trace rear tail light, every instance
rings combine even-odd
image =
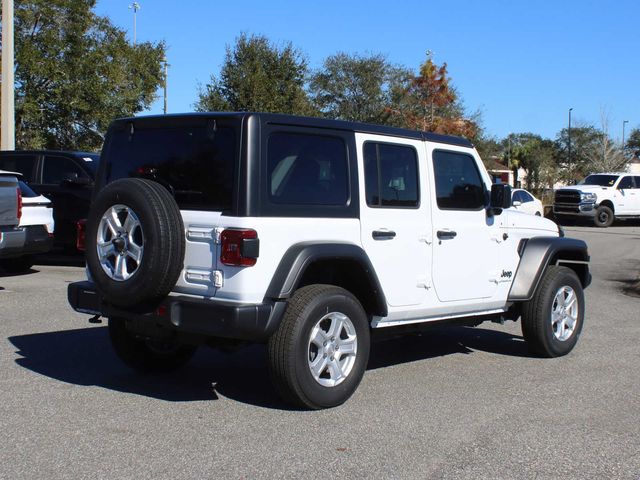
[[[76,248],[80,251],[86,251],[86,219],[79,219],[76,224]]]
[[[220,259],[223,264],[233,266],[251,266],[255,265],[259,254],[259,241],[256,231],[251,229],[225,229],[221,234],[221,252]]]
[[[22,207],[23,209],[22,194],[20,188],[16,188],[17,194],[17,216],[18,220],[20,220],[22,216]]]

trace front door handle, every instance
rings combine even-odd
[[[372,232],[372,238],[375,240],[390,240],[394,238],[395,238],[396,234],[394,231],[384,230],[376,230]]]
[[[443,239],[451,239],[455,238],[457,234],[455,231],[443,230],[439,230],[438,232],[437,230],[437,235],[438,239],[442,240]]]

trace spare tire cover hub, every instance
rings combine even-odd
[[[138,270],[142,261],[144,246],[144,235],[140,221],[134,210],[125,205],[115,204],[105,211],[100,220],[97,235],[96,250],[102,268],[108,277],[116,281],[125,281],[135,274]]]

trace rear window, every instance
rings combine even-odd
[[[27,155],[23,154],[19,155],[13,155],[9,154],[0,156],[0,170],[4,170],[12,172],[17,172],[21,173],[26,181],[31,181],[33,174],[37,158],[37,155]]]
[[[212,121],[203,125],[155,128],[136,128],[131,135],[129,128],[112,133],[108,151],[107,183],[117,179],[130,177],[151,179],[164,185],[174,196],[181,209],[225,211],[232,208],[234,179],[237,162],[237,145],[236,130],[230,127],[218,126]]]

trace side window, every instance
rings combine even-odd
[[[634,176],[635,184],[635,188],[640,189],[640,176]]]
[[[13,172],[18,172],[22,174],[25,182],[33,182],[33,174],[37,156],[33,155],[4,155],[0,157],[0,169]]]
[[[485,204],[485,188],[474,158],[470,155],[457,152],[437,150],[433,154],[433,161],[435,174],[436,194],[437,204],[440,209],[475,210],[483,208]]]
[[[346,146],[343,140],[337,137],[307,134],[277,132],[271,134],[268,140],[268,187],[270,200],[274,203],[296,205],[345,205],[348,199],[348,167]]]
[[[54,184],[59,185],[64,180],[70,178],[88,178],[87,174],[72,160],[66,157],[54,156],[46,156],[44,160],[43,169],[43,184]]]
[[[374,207],[417,207],[419,203],[419,195],[417,157],[415,149],[409,146],[393,144],[367,142],[364,146],[364,157],[365,185],[367,205]]]
[[[532,196],[527,192],[523,191],[519,192],[521,193],[522,202],[524,203],[531,202],[534,200]]]
[[[513,201],[523,202],[523,198],[520,190],[517,191],[513,192],[512,198],[512,202]]]
[[[633,177],[631,176],[624,176],[620,181],[618,185],[618,189],[629,189],[634,188],[633,181]]]

